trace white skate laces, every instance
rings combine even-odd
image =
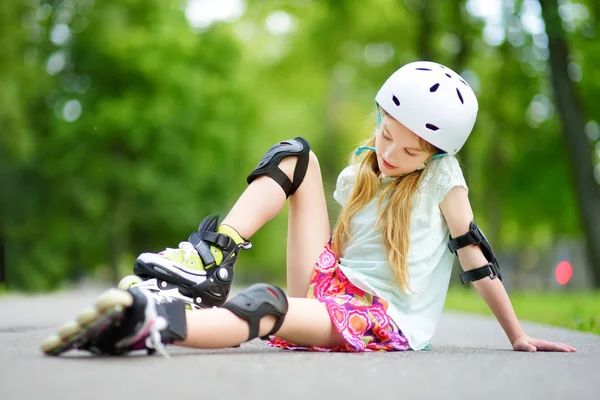
[[[165,318],[157,316],[154,322],[150,328],[150,332],[145,342],[146,346],[150,349],[154,349],[167,359],[170,359],[170,356],[166,349],[166,346],[162,342],[161,331],[167,328],[168,324]]]
[[[182,264],[186,264],[189,260],[192,266],[195,262],[191,258],[199,257],[199,254],[192,244],[188,241],[179,242],[178,249],[183,250],[183,255]],[[167,256],[173,252],[177,252],[177,249],[168,248],[164,251],[157,254]]]
[[[183,262],[184,264],[188,262],[192,257],[199,257],[199,253],[197,251],[191,243],[187,241],[183,241],[185,242],[180,242],[178,246],[179,248],[180,249],[184,251],[183,258]],[[193,264],[193,261],[190,262]]]
[[[163,317],[158,315],[157,309],[156,300],[150,291],[144,290],[143,289],[139,291],[145,296],[147,301],[144,313],[145,313],[144,317],[146,322],[146,327],[142,329],[142,336],[144,331],[148,332],[144,343],[148,349],[156,350],[167,359],[171,358],[162,342],[161,332],[168,327],[168,321]]]

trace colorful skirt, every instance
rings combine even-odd
[[[326,306],[333,324],[347,342],[333,348],[298,346],[274,336],[268,342],[269,346],[290,350],[306,350],[332,352],[393,351],[404,351],[408,349],[408,342],[400,330],[386,313],[388,304],[385,300],[370,294],[353,285],[338,267],[338,259],[327,243],[317,260],[310,283],[307,297],[317,299]]]

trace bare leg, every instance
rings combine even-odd
[[[308,167],[305,178],[297,191],[290,198],[288,235],[287,246],[287,287],[288,295],[292,297],[305,297],[307,292],[315,260],[329,237],[330,229],[322,178],[317,158],[315,154],[311,151]],[[284,206],[286,198],[284,193],[280,186],[268,176],[261,176],[251,183],[240,197],[222,223],[233,227],[242,237],[249,238],[261,227],[280,212]],[[292,156],[284,159],[280,162],[279,168],[292,180],[297,158]]]
[[[300,346],[309,346],[334,347],[345,342],[340,333],[336,330],[324,305],[315,299],[297,298],[288,298],[289,308],[282,325],[276,336]],[[249,334],[249,324],[225,308],[213,308],[188,311],[187,316],[188,336],[185,341],[174,343],[178,345],[197,348],[227,348],[246,342]],[[275,318],[271,316],[264,316],[260,322],[259,336],[268,334],[275,324]]]
[[[254,180],[246,189],[239,198],[221,224],[233,227],[243,238],[249,239],[257,230],[274,217],[282,210],[285,204],[286,197],[282,189],[274,180],[267,176],[261,176]],[[292,158],[296,161],[296,156]]]
[[[306,178],[296,194],[290,197],[288,220],[287,255],[287,291],[289,296],[296,297],[306,297],[315,262],[323,247],[329,238],[330,232],[328,213],[322,178],[317,158],[312,152]]]

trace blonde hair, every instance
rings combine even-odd
[[[412,201],[421,180],[424,170],[419,170],[397,179],[390,184],[384,187],[380,194],[377,207],[378,213],[375,229],[381,229],[383,241],[388,252],[388,261],[393,271],[396,282],[404,294],[410,291],[406,257],[408,253],[409,240],[410,217],[412,206]],[[381,173],[378,166],[376,153],[369,151],[366,156],[351,156],[351,164],[360,164],[357,173],[356,182],[347,204],[341,211],[332,235],[332,242],[333,250],[338,257],[342,257],[345,246],[350,238],[350,224],[351,218],[374,198],[381,186],[379,177]],[[419,137],[420,144],[422,149],[432,154],[442,152],[434,146]],[[375,135],[361,145],[375,147]],[[387,202],[382,211],[381,206],[387,197]]]

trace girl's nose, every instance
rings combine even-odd
[[[395,162],[395,158],[394,153],[395,155],[395,150],[396,146],[394,144],[390,144],[386,149],[385,153],[384,151],[384,156],[385,158],[388,162],[393,164]]]

